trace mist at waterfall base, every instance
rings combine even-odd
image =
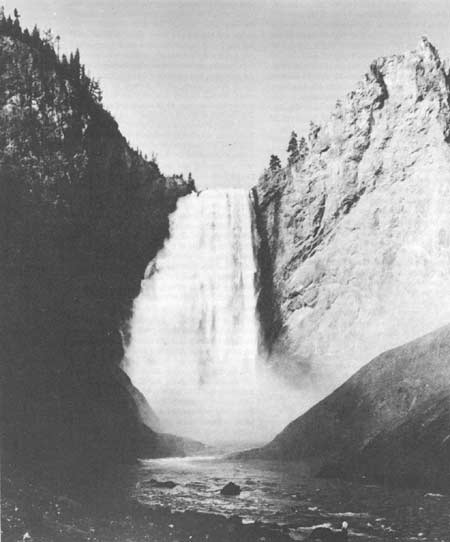
[[[163,431],[196,439],[208,444],[244,446],[266,442],[300,413],[301,398],[299,391],[291,388],[277,377],[258,354],[259,328],[256,307],[256,269],[254,249],[255,233],[252,226],[252,208],[248,193],[244,189],[208,190],[181,198],[171,218],[170,236],[162,250],[147,267],[140,294],[135,300],[130,327],[130,337],[123,366],[136,387],[144,394],[160,421]]]

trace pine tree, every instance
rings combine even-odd
[[[270,160],[269,166],[271,171],[276,171],[280,169],[281,167],[281,162],[278,156],[274,155],[271,155]]]
[[[7,35],[12,35],[13,31],[13,22],[11,16],[9,15],[5,22],[4,28],[6,36]]]
[[[292,164],[297,160],[299,156],[298,145],[297,135],[295,131],[292,131],[290,140],[288,145],[287,152],[289,153],[288,160],[288,164]]]
[[[32,46],[36,48],[40,46],[41,41],[40,38],[40,34],[39,30],[35,24],[31,36],[31,42]]]
[[[13,27],[13,36],[16,38],[20,38],[22,33],[22,32],[19,19],[18,18],[14,20]]]
[[[81,72],[80,57],[80,53],[78,48],[77,48],[75,53],[71,59],[72,59],[71,63],[73,75],[75,81],[79,81]]]
[[[16,8],[14,10],[14,19],[12,33],[13,37],[18,38],[22,37],[21,36],[22,32],[20,24],[20,19],[19,21],[20,16]]]
[[[0,6],[0,33],[5,33],[6,28],[7,24],[6,18],[3,6]]]
[[[301,138],[298,144],[298,156],[300,160],[304,160],[309,151],[307,143],[304,137],[301,137]]]

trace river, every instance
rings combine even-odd
[[[174,511],[194,511],[241,517],[244,522],[265,522],[288,526],[292,540],[306,540],[313,527],[320,525],[338,528],[345,519],[349,524],[349,534],[357,539],[379,541],[394,540],[449,541],[450,537],[450,496],[418,490],[388,489],[376,485],[315,478],[310,476],[307,467],[298,463],[284,463],[265,461],[236,461],[221,457],[210,456],[206,457],[171,458],[152,460],[142,460],[134,470],[130,488],[133,497],[141,503],[153,508],[164,507]],[[234,497],[225,497],[220,494],[220,489],[229,481],[236,483],[242,488],[241,495]],[[172,481],[177,484],[173,489],[156,487],[155,482]]]

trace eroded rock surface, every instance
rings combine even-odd
[[[448,142],[450,126],[449,93],[449,73],[434,47],[423,37],[416,50],[405,54],[376,60],[356,89],[337,105],[328,122],[321,127],[312,125],[309,137],[309,151],[305,158],[274,174],[266,172],[253,192],[256,201],[258,222],[263,247],[260,256],[266,276],[260,305],[272,348],[272,359],[285,373],[297,375],[298,381],[313,387],[322,396],[347,378],[363,364],[381,352],[411,340],[450,321],[450,152]]]

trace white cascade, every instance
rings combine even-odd
[[[209,190],[187,196],[179,200],[176,212],[171,216],[170,237],[154,260],[147,267],[140,294],[135,300],[124,366],[133,383],[145,396],[159,418],[164,431],[194,438],[210,443],[238,442],[255,443],[271,437],[294,416],[293,408],[283,409],[287,393],[258,359],[258,342],[259,328],[256,313],[255,279],[256,269],[253,243],[251,203],[247,191],[230,188],[226,190]]]

